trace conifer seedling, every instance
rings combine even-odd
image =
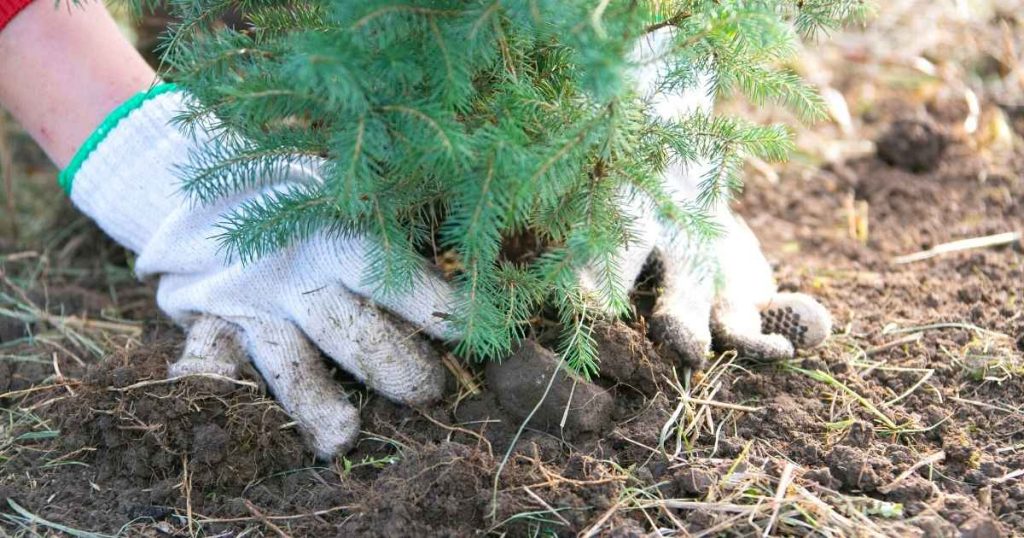
[[[542,308],[558,312],[565,363],[585,374],[596,372],[596,354],[590,332],[598,301],[625,315],[630,309],[626,292],[613,284],[614,252],[632,238],[632,221],[621,211],[623,197],[643,196],[662,218],[699,235],[715,233],[703,209],[738,190],[743,160],[750,155],[769,161],[783,160],[792,146],[788,128],[699,113],[667,122],[655,118],[628,78],[636,63],[630,53],[640,36],[667,26],[674,27],[672,49],[661,59],[672,66],[663,83],[669,88],[685,88],[710,71],[717,93],[739,92],[755,104],[782,103],[809,120],[823,116],[823,106],[815,91],[786,66],[800,36],[816,36],[868,11],[863,0],[169,0],[176,21],[162,45],[166,76],[198,97],[193,107],[179,119],[185,128],[200,120],[213,125],[221,137],[180,171],[185,192],[199,204],[259,185],[291,162],[321,158],[323,179],[255,199],[224,219],[222,241],[226,251],[247,261],[316,233],[365,234],[373,243],[367,279],[381,296],[410,290],[423,266],[440,251],[455,255],[457,299],[449,314],[462,335],[456,351],[480,359],[506,356]],[[683,207],[673,202],[661,186],[661,173],[672,158],[713,162],[697,202]],[[586,263],[598,267],[598,298],[580,288],[576,274]],[[528,257],[509,257],[503,248],[511,238],[529,237],[538,247]],[[218,22],[226,12],[239,13],[243,22],[232,29]]]

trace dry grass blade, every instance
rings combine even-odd
[[[5,202],[5,212],[7,216],[6,226],[8,235],[17,239],[20,234],[17,219],[17,210],[15,202],[15,196],[13,176],[13,153],[7,141],[7,127],[6,115],[0,113],[0,180],[2,184]]]
[[[711,512],[723,512],[749,514],[758,512],[767,508],[762,505],[749,505],[721,502],[692,501],[673,499],[667,499],[639,505],[637,507],[646,508],[651,508],[662,506],[677,509],[701,510]]]
[[[256,507],[252,502],[247,499],[242,499],[246,507],[253,515],[256,519],[268,528],[275,532],[280,538],[291,538],[291,536],[285,532],[277,525],[271,521],[259,510]]]
[[[46,527],[77,538],[115,538],[111,535],[97,533],[76,529],[50,521],[33,514],[21,506],[12,499],[8,499],[8,504],[12,509],[29,522],[41,526]]]
[[[911,263],[928,259],[945,254],[967,250],[1005,245],[1020,242],[1021,238],[1021,232],[1007,232],[1003,233],[954,241],[937,245],[931,249],[897,257],[892,259],[891,263],[897,265]]]
[[[270,516],[264,514],[263,517],[268,520],[275,521],[284,521],[316,517],[346,510],[352,510],[354,506],[348,505],[341,505],[325,509],[304,513],[285,515]],[[218,524],[248,522],[259,521],[254,517],[216,518],[201,516],[194,514],[199,522],[203,524]]]
[[[524,486],[523,489],[528,495],[555,517],[568,527],[572,526],[570,522],[566,519],[546,501],[529,488]]]
[[[994,331],[982,328],[972,324],[959,322],[943,322],[902,328],[888,327],[883,331],[883,334],[916,333],[934,330],[957,329],[969,330],[981,335],[986,335],[994,337],[1008,339],[1008,335]]]
[[[103,357],[106,353],[106,347],[92,338],[97,338],[108,343],[113,336],[130,341],[137,340],[143,331],[140,323],[103,320],[96,320],[74,316],[63,316],[52,314],[39,307],[8,275],[0,266],[0,283],[11,292],[0,292],[0,318],[9,318],[27,324],[38,323],[53,327],[59,336],[88,350],[96,357]],[[44,340],[43,335],[36,334],[36,340]],[[64,348],[57,343],[55,347]]]
[[[766,537],[770,535],[771,531],[774,527],[778,518],[780,509],[786,496],[788,489],[794,478],[794,473],[796,466],[791,462],[787,462],[779,481],[773,501],[772,513],[766,526],[762,536]]]
[[[441,358],[443,364],[454,377],[460,388],[460,389],[473,396],[479,395],[482,391],[480,384],[476,380],[472,373],[467,370],[452,353],[444,353]]]
[[[915,472],[922,467],[934,464],[944,460],[946,456],[945,452],[940,450],[927,456],[910,467],[898,476],[891,482],[878,488],[879,493],[887,494],[893,490],[903,481]]]
[[[193,378],[202,378],[225,382],[245,387],[254,390],[259,390],[259,385],[253,382],[244,380],[237,379],[222,375],[213,373],[203,373],[199,372],[171,378],[150,380],[138,382],[124,387],[107,387],[107,391],[114,392],[126,392],[151,386],[174,383],[184,379]]]
[[[578,538],[592,538],[598,534],[606,523],[623,505],[623,501],[620,500],[605,511],[591,527],[580,533]],[[651,507],[657,506],[652,504]]]
[[[199,534],[200,525],[195,521],[192,504],[192,483],[191,476],[189,472],[189,464],[187,454],[182,454],[182,478],[180,486],[182,491],[182,495],[185,499],[186,503],[186,519],[189,535],[194,538]]]
[[[493,457],[493,451],[491,443],[482,435],[478,432],[464,428],[445,424],[435,419],[421,409],[417,408],[416,412],[433,424],[441,428],[449,431],[462,433],[475,438],[483,444],[487,449],[489,456]]]
[[[701,405],[745,412],[756,412],[764,408],[758,406],[748,406],[744,405],[697,398],[693,398],[686,396],[682,397],[685,401]]]
[[[858,518],[858,522],[854,522],[849,518],[841,514],[831,505],[801,486],[796,484],[795,488],[798,494],[822,513],[828,524],[842,531],[844,536],[858,536],[883,537],[887,536],[872,521],[858,511],[850,510],[851,514]]]
[[[865,356],[871,357],[870,356],[884,351],[904,345],[919,342],[923,337],[923,333],[917,332],[897,339],[888,343],[873,347],[868,349],[863,352]]]
[[[677,378],[667,381],[677,395],[678,402],[675,408],[661,428],[658,446],[662,453],[673,459],[678,458],[682,452],[696,445],[701,435],[705,434],[717,436],[720,429],[715,427],[716,419],[721,425],[735,415],[731,412],[758,412],[762,407],[744,405],[718,401],[714,399],[723,386],[723,377],[731,370],[737,368],[734,364],[737,356],[733,351],[720,355],[702,376],[684,379],[686,386]],[[669,452],[665,447],[671,439],[675,441],[675,448]],[[714,409],[723,409],[729,411],[723,416],[715,413]],[[698,379],[692,388],[688,383],[693,379]]]
[[[838,389],[853,398],[865,409],[877,418],[883,424],[888,428],[895,431],[901,429],[895,422],[882,412],[869,400],[826,372],[819,370],[812,371],[793,366],[788,364],[787,368]]]
[[[0,399],[4,399],[23,396],[32,393],[57,388],[64,388],[70,385],[77,385],[79,381],[67,381],[59,383],[44,385],[39,385],[24,389],[0,393]]]
[[[1001,477],[993,479],[991,483],[996,485],[1008,482],[1021,477],[1024,476],[1024,469],[1017,469]]]
[[[923,385],[934,375],[935,371],[930,369],[925,371],[923,376],[916,382],[913,385],[897,396],[881,404],[881,407],[889,407],[897,403],[910,395]]]
[[[1010,408],[975,400],[963,398],[956,396],[952,396],[948,399],[959,403],[963,403],[997,411],[1014,414],[1024,413],[1024,409],[1018,408]]]

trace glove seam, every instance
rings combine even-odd
[[[146,102],[159,95],[178,90],[178,86],[170,83],[156,85],[150,89],[136,94],[113,110],[90,135],[78,150],[67,167],[61,171],[58,177],[58,183],[66,195],[70,196],[75,175],[95,150],[118,125],[125,118],[132,112],[138,109]]]

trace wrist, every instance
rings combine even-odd
[[[106,116],[85,140],[70,160],[68,165],[60,173],[58,179],[60,185],[67,195],[71,195],[74,179],[84,164],[106,140],[119,125],[135,112],[148,104],[155,98],[166,93],[179,91],[175,84],[163,83],[155,86],[148,90],[137,93],[122,103]],[[143,114],[151,117],[158,122],[164,122],[165,118],[169,122],[170,118],[159,111],[155,113],[149,112]],[[159,132],[164,126],[159,124],[154,126]]]
[[[71,165],[62,174],[61,181],[72,201],[82,212],[90,216],[114,240],[133,251],[140,252],[154,236],[164,221],[176,210],[188,205],[178,188],[177,168],[187,163],[194,148],[204,141],[180,132],[174,121],[187,106],[188,95],[169,85],[161,85],[125,102],[108,116],[80,148]],[[195,135],[202,138],[205,134],[200,132]]]

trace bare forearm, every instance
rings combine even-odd
[[[77,6],[56,7],[51,0],[38,0],[21,11],[0,33],[0,105],[9,110],[59,167],[66,166],[84,141],[112,110],[138,92],[147,89],[156,79],[155,73],[120,32],[113,19],[101,3],[90,2]]]

